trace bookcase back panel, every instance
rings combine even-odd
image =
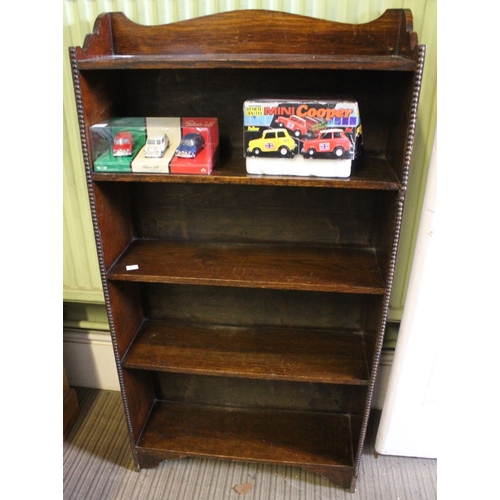
[[[141,238],[171,239],[184,241],[251,242],[282,242],[347,246],[372,247],[374,242],[374,221],[376,200],[380,193],[372,191],[357,191],[297,188],[285,188],[266,186],[234,186],[216,185],[208,186],[177,184],[137,184],[131,188],[132,209],[135,225],[135,236]]]
[[[306,384],[295,382],[264,380],[251,380],[242,378],[205,376],[154,372],[153,376],[157,399],[187,403],[213,405],[227,407],[277,409],[284,410],[329,412],[339,414],[346,414],[350,412],[354,400],[365,397],[367,388],[363,386],[355,386],[312,383]]]
[[[379,298],[354,294],[333,294],[318,292],[309,292],[263,289],[178,285],[142,284],[145,316],[150,319],[167,319],[200,323],[255,327],[261,325],[307,328],[323,328],[362,331],[367,307],[377,307]]]

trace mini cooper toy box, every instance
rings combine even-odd
[[[333,177],[349,177],[352,169],[352,160],[360,154],[362,143],[362,131],[358,105],[356,101],[347,99],[309,100],[283,100],[262,99],[245,101],[243,108],[244,120],[243,142],[247,173],[253,174]]]
[[[218,158],[218,123],[216,118],[145,117],[147,118],[132,117],[128,118],[113,118],[90,127],[90,136],[94,171],[99,172],[176,173],[186,173],[209,174]]]

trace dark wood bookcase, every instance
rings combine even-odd
[[[132,451],[137,468],[152,467],[164,460],[192,456],[293,465],[324,475],[333,483],[354,492],[386,321],[412,150],[425,50],[412,30],[412,15],[408,10],[388,10],[378,20],[362,25],[343,24],[272,11],[254,10],[228,12],[160,26],[141,26],[117,12],[100,15],[82,47],[72,47],[70,53],[85,167],[102,280]],[[247,175],[243,153],[242,107],[245,100],[259,98],[327,98],[349,95],[359,103],[364,135],[364,149],[348,179]],[[93,172],[89,127],[109,117],[213,116],[219,119],[221,161],[210,176]],[[127,271],[127,265],[138,265],[137,271]]]

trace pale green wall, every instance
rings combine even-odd
[[[68,54],[68,47],[82,44],[86,34],[92,32],[94,21],[99,13],[109,11],[121,11],[134,21],[144,24],[161,24],[229,10],[256,8],[278,10],[341,22],[361,23],[376,19],[388,8],[407,8],[413,12],[415,30],[419,35],[419,42],[428,46],[421,95],[412,166],[407,196],[389,318],[395,320],[401,319],[411,266],[413,252],[436,124],[437,36],[436,0],[395,1],[391,0],[366,1],[358,0],[210,0],[152,0],[145,2],[138,0],[107,1],[87,0],[63,0],[64,16],[63,28],[64,126],[63,130],[64,164],[64,225],[63,238],[64,248],[63,277],[66,324],[74,326],[91,324],[99,328],[105,326],[105,315],[92,304],[103,304],[103,299],[87,194]]]

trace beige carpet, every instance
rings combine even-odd
[[[437,460],[400,457],[377,456],[373,447],[379,415],[374,414],[369,429],[359,475],[356,492],[352,494],[334,486],[322,477],[297,468],[192,458],[164,462],[156,469],[135,471],[129,447],[128,435],[119,392],[76,388],[81,413],[64,444],[64,500],[237,500],[341,500],[433,500],[437,498]]]

